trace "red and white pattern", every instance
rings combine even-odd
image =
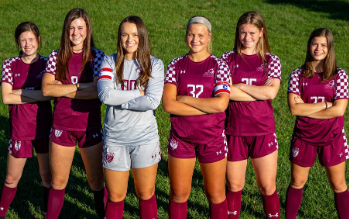
[[[338,71],[338,75],[335,93],[335,98],[333,99],[348,99],[348,78],[347,73],[343,70],[339,68]]]
[[[114,79],[115,74],[114,74],[112,69],[110,68],[102,68],[100,71],[98,78],[98,80],[104,79],[108,79],[113,81]]]
[[[20,57],[12,57],[14,58],[7,59],[3,64],[2,72],[2,76],[1,80],[2,82],[6,82],[12,85],[13,85],[13,77],[12,66],[11,68],[12,63],[20,60]]]

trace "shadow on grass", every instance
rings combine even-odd
[[[333,0],[329,1],[315,0],[268,0],[266,1],[270,4],[278,4],[293,5],[300,8],[306,9],[310,11],[327,13],[331,16],[328,17],[331,19],[341,20],[345,20],[348,21],[349,19],[348,10],[349,6],[349,2],[342,0]]]

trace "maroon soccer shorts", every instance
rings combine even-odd
[[[289,160],[293,163],[305,167],[312,167],[316,159],[318,153],[320,164],[325,167],[329,167],[334,166],[343,162],[347,159],[349,159],[347,139],[343,130],[342,134],[339,139],[332,141],[332,143],[326,146],[314,146],[310,144],[303,142],[298,138],[294,136],[292,137],[290,150],[289,155]]]
[[[103,133],[101,129],[90,131],[68,131],[56,129],[52,128],[51,136],[50,138],[53,143],[63,146],[70,147],[75,147],[78,142],[79,149],[80,148],[85,148],[90,147],[99,143],[103,140]]]
[[[41,154],[48,153],[49,151],[49,138],[42,138],[44,139],[30,140],[14,140],[10,139],[9,144],[8,153],[17,158],[31,158],[33,154],[33,146],[35,149],[36,153]]]
[[[272,134],[259,136],[228,136],[228,161],[240,161],[248,159],[248,157],[254,158],[258,158],[263,157],[272,153],[278,149],[278,144],[276,134]]]
[[[205,144],[192,143],[184,141],[179,138],[175,136],[170,134],[168,142],[168,154],[172,156],[172,157],[186,159],[191,158],[195,158],[197,156],[200,163],[211,163],[219,161],[223,159],[227,156],[227,143],[226,138],[224,134],[218,137],[214,140]]]

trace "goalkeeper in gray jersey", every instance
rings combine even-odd
[[[104,134],[103,166],[109,197],[105,218],[122,218],[124,202],[127,190],[129,171],[132,168],[136,191],[140,205],[140,215],[142,219],[149,218],[157,218],[157,208],[155,194],[155,182],[158,164],[161,159],[161,154],[158,131],[154,111],[159,106],[163,91],[164,77],[164,66],[161,60],[151,56],[146,28],[142,20],[136,16],[128,16],[119,25],[117,53],[106,57],[102,64],[97,85],[99,98],[107,107],[105,118]]]

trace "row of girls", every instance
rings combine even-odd
[[[151,55],[146,26],[138,16],[127,16],[121,23],[118,30],[117,53],[108,56],[94,47],[91,23],[86,11],[82,9],[72,9],[65,18],[59,50],[54,50],[47,59],[37,54],[41,39],[38,28],[31,22],[20,23],[15,32],[15,39],[20,51],[19,56],[6,60],[3,65],[1,86],[3,102],[9,106],[11,132],[5,183],[3,187],[0,204],[0,218],[4,218],[8,208],[14,197],[27,158],[32,156],[34,146],[39,162],[39,169],[43,184],[43,197],[45,218],[58,218],[64,201],[64,195],[75,150],[75,144],[79,145],[89,184],[93,192],[96,211],[99,218],[116,219],[122,218],[130,168],[132,170],[136,194],[139,199],[141,219],[157,218],[157,208],[155,192],[155,181],[161,152],[154,110],[159,106],[162,97],[164,110],[171,114],[171,127],[168,143],[168,166],[170,185],[169,218],[182,219],[187,217],[187,205],[196,158],[200,164],[206,194],[210,208],[210,218],[240,218],[241,196],[244,185],[247,159],[251,158],[267,218],[280,218],[280,204],[275,182],[277,169],[278,146],[271,100],[277,95],[281,81],[281,65],[278,57],[270,53],[266,26],[260,13],[256,11],[245,12],[239,19],[236,28],[234,50],[225,53],[220,60],[211,54],[212,27],[208,18],[194,15],[187,23],[186,34],[187,54],[175,59],[168,65],[165,78],[163,62]],[[302,189],[307,180],[308,173],[318,154],[320,162],[326,169],[329,181],[334,192],[336,209],[340,218],[349,218],[349,195],[345,180],[345,161],[348,157],[343,115],[347,106],[348,86],[346,71],[336,67],[332,32],[327,29],[316,29],[309,38],[305,63],[290,74],[288,100],[291,114],[297,116],[290,149],[291,181],[287,192],[286,209],[286,218],[295,218],[302,201]],[[101,102],[107,105],[104,127],[104,141],[101,132]],[[51,120],[51,98],[54,102],[53,120]]]

